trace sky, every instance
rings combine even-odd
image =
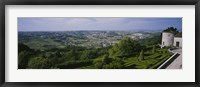
[[[138,18],[118,17],[114,18],[110,17],[90,17],[86,18],[82,17],[73,18],[69,17],[52,18],[44,17],[35,17],[31,18],[27,17],[19,17],[18,20],[18,31],[74,31],[87,30],[87,31],[91,30],[110,31],[161,31],[169,27],[174,27],[182,31],[182,18]]]

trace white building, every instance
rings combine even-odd
[[[162,41],[161,45],[162,43],[161,47],[168,46],[182,47],[182,37],[175,37],[173,33],[165,32],[163,32],[162,35]]]
[[[181,47],[182,47],[182,37],[174,37],[174,45],[172,46]]]

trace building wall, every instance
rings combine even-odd
[[[162,46],[172,46],[174,41],[174,35],[172,33],[164,32],[162,34],[162,44],[161,42]]]
[[[179,47],[182,47],[182,37],[174,37],[174,45],[172,46],[176,46],[176,42],[179,42]]]

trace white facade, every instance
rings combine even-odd
[[[162,44],[161,42],[162,46],[172,46],[174,41],[174,35],[172,33],[164,32],[162,34]]]
[[[182,37],[174,37],[174,34],[167,32],[163,32],[162,35],[162,41],[161,45],[162,43],[161,47],[167,46],[171,46],[182,47]]]
[[[174,45],[172,46],[181,47],[182,47],[182,37],[174,37]]]

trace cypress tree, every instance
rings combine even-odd
[[[142,61],[144,60],[144,51],[142,49],[138,58],[141,62]]]

